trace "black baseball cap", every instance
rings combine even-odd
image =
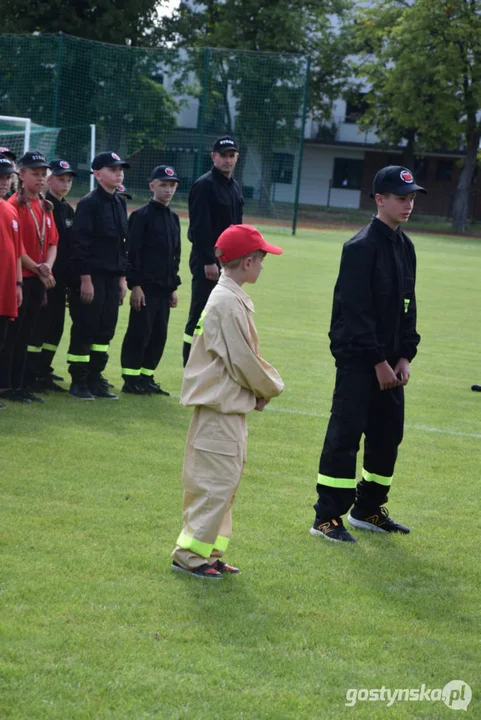
[[[104,152],[96,155],[93,160],[91,166],[93,170],[99,170],[105,167],[116,167],[121,166],[128,169],[130,167],[129,163],[122,160],[117,153],[113,152]]]
[[[73,176],[78,177],[78,175],[72,168],[68,161],[61,159],[55,159],[50,161],[50,166],[52,170],[52,176],[61,176],[66,174],[70,174]]]
[[[16,157],[15,153],[8,148],[4,146],[0,146],[0,153],[10,159],[11,161],[15,161]]]
[[[395,195],[402,196],[415,192],[427,193],[426,189],[416,184],[413,174],[410,170],[402,166],[394,166],[390,165],[379,170],[375,176],[373,183],[373,197],[377,194],[391,193]]]
[[[124,185],[118,185],[116,189],[116,192],[120,195],[127,199],[131,200],[132,199],[132,195],[128,192]]]
[[[228,136],[224,136],[217,139],[214,143],[213,147],[212,152],[222,153],[233,150],[238,151],[237,145],[235,141],[232,137]]]
[[[19,159],[18,163],[21,168],[50,168],[50,166],[46,159],[44,155],[38,151],[28,151]]]
[[[4,154],[0,154],[0,175],[18,174],[11,160]]]
[[[152,172],[151,177],[151,181],[155,179],[168,180],[173,180],[177,182],[180,181],[173,167],[165,165],[160,165],[155,168]]]

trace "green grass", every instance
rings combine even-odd
[[[79,403],[68,397],[48,395],[46,405],[13,406],[1,413],[1,544],[0,717],[18,720],[185,718],[196,720],[334,718],[376,719],[451,718],[454,712],[441,702],[358,703],[354,708],[344,707],[348,688],[440,688],[455,678],[469,683],[474,694],[468,715],[479,718],[479,479],[481,472],[481,397],[470,392],[470,383],[481,380],[479,335],[481,255],[476,239],[414,235],[418,253],[419,328],[423,338],[407,392],[406,430],[389,505],[392,515],[413,528],[409,537],[381,537],[359,532],[357,546],[341,547],[311,536],[317,466],[330,406],[335,371],[327,340],[333,286],[346,231],[304,231],[294,239],[285,232],[268,231],[267,239],[286,248],[283,257],[268,257],[259,283],[249,289],[256,306],[256,320],[264,356],[277,367],[286,382],[286,392],[263,413],[250,414],[248,463],[234,511],[234,536],[227,559],[240,566],[243,574],[213,585],[169,572],[170,554],[181,525],[181,465],[190,412],[178,405],[178,398],[121,397],[120,402]],[[173,311],[166,352],[157,376],[178,397],[182,375],[181,345],[189,298],[188,245],[185,240],[180,307]],[[119,349],[127,317],[123,308],[107,374],[119,386]],[[57,358],[57,370],[66,375],[66,340]]]

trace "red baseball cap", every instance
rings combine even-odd
[[[283,254],[283,249],[274,245],[267,243],[261,234],[255,227],[249,225],[241,224],[239,225],[232,225],[221,233],[215,245],[215,255],[222,262],[229,262],[251,254],[258,250],[277,255]]]

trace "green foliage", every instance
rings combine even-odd
[[[108,2],[95,0],[49,0],[45,2],[41,0],[2,0],[2,31],[13,33],[31,33],[38,32],[44,34],[62,32],[84,38],[119,44],[140,44],[148,31],[152,30],[156,20],[156,10],[159,4],[158,0],[108,0]]]
[[[457,678],[470,684],[474,695],[467,716],[480,717],[479,646],[478,478],[480,473],[481,397],[468,390],[471,383],[479,380],[479,307],[480,241],[431,235],[417,236],[419,328],[423,338],[406,393],[406,430],[388,506],[393,517],[413,528],[408,537],[385,537],[353,530],[360,541],[353,547],[341,547],[310,536],[318,461],[332,397],[334,363],[328,349],[327,332],[341,246],[350,231],[304,230],[295,237],[262,227],[266,239],[285,248],[284,256],[267,258],[260,280],[248,289],[254,301],[263,355],[278,368],[287,388],[263,413],[250,413],[248,462],[234,507],[234,535],[226,559],[241,567],[242,574],[214,585],[169,572],[170,554],[181,525],[181,467],[189,414],[175,398],[122,396],[118,403],[83,403],[51,393],[43,406],[10,405],[1,415],[2,430],[1,635],[2,718],[10,720],[134,720],[151,717],[160,720],[298,720],[303,718],[373,720],[450,720],[454,712],[441,702],[358,702],[352,710],[344,707],[348,688],[439,688]],[[179,307],[172,311],[167,348],[157,374],[164,387],[176,394],[180,390],[182,333],[189,303],[188,255],[184,253]],[[106,375],[120,388],[120,349],[129,310],[124,304]],[[54,367],[65,375],[68,326]]]
[[[455,210],[454,229],[462,230],[466,223],[467,194],[473,175],[481,129],[477,114],[481,106],[481,1],[452,0],[433,3],[429,0],[418,0],[412,4],[397,0],[379,1],[372,7],[358,10],[353,28],[354,48],[358,55],[353,68],[362,82],[367,84],[370,89],[367,95],[368,109],[361,122],[364,127],[376,128],[382,140],[389,144],[397,144],[403,139],[410,141],[412,148],[418,152],[437,150],[441,148],[453,149],[463,145],[467,149],[464,170],[461,176]],[[460,213],[459,203],[465,203],[464,211]]]

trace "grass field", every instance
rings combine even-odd
[[[410,536],[390,537],[353,530],[360,541],[354,546],[337,546],[310,535],[318,460],[329,411],[335,371],[327,340],[333,286],[346,231],[304,231],[295,238],[283,232],[266,232],[267,239],[286,248],[283,257],[268,257],[259,283],[251,288],[263,355],[277,367],[286,382],[286,392],[263,413],[251,414],[248,464],[234,511],[234,536],[227,559],[242,568],[242,574],[214,585],[170,572],[170,554],[181,525],[181,465],[190,412],[177,404],[182,375],[181,345],[189,298],[188,245],[185,241],[180,307],[173,311],[168,344],[157,378],[174,394],[169,398],[122,397],[120,402],[80,403],[69,397],[48,395],[46,405],[12,406],[1,414],[1,654],[0,717],[18,720],[159,719],[373,719],[450,718],[455,712],[439,701],[362,702],[345,707],[348,689],[444,687],[451,680],[465,680],[474,692],[467,716],[481,717],[480,687],[479,484],[481,473],[481,396],[470,392],[471,382],[481,382],[480,311],[481,246],[479,240],[417,235],[419,329],[423,338],[407,392],[406,430],[389,505],[392,516],[413,528]],[[120,388],[119,351],[127,314],[124,307],[106,375]],[[66,344],[63,340],[56,367],[66,377]]]

